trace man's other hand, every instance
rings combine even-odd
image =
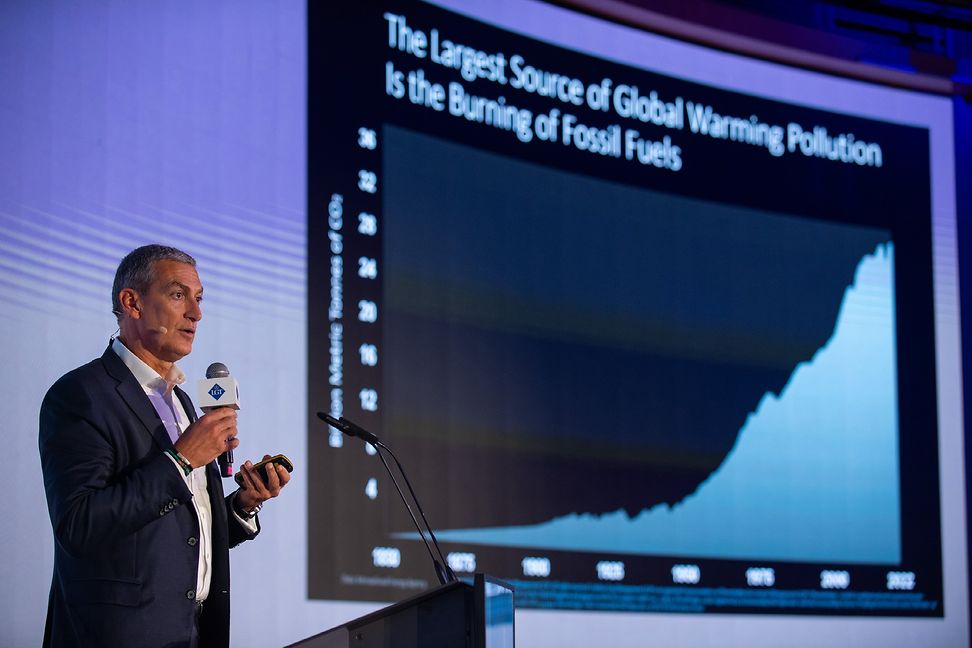
[[[243,510],[250,511],[267,500],[278,496],[283,488],[290,481],[290,474],[283,466],[273,463],[266,465],[267,471],[267,477],[265,481],[254,467],[251,461],[246,461],[241,467],[243,485],[237,494],[237,502]],[[263,460],[269,459],[271,455],[264,455]]]

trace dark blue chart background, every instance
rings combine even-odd
[[[571,512],[607,513],[622,508],[631,515],[660,502],[675,503],[693,491],[724,460],[745,420],[765,392],[779,392],[799,362],[808,360],[831,337],[842,297],[862,257],[890,239],[888,231],[786,217],[646,191],[524,163],[388,127],[384,135],[385,171],[385,428],[397,437],[408,433],[408,450],[422,466],[414,480],[437,501],[437,465],[458,467],[456,476],[476,485],[473,503],[447,509],[450,527],[491,526],[538,522]]]

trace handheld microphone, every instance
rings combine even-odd
[[[343,417],[337,419],[330,415],[323,412],[317,412],[317,416],[346,435],[360,438],[375,447],[376,451],[401,498],[433,561],[434,568],[440,584],[459,580],[453,570],[449,567],[432,529],[426,517],[418,499],[401,464],[393,452],[373,434],[351,421]],[[404,480],[412,498],[421,516],[433,545],[438,553],[438,558],[430,545],[425,533],[421,528],[405,496],[379,448],[388,453],[394,460]]]
[[[200,409],[206,412],[222,407],[229,407],[239,411],[240,407],[239,387],[237,381],[230,376],[228,369],[223,363],[216,362],[211,364],[206,370],[206,379],[200,380],[198,384],[198,397]],[[219,456],[218,461],[221,476],[225,478],[233,475],[233,450],[229,448]]]

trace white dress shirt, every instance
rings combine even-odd
[[[128,349],[118,337],[112,342],[112,349],[132,372],[161,419],[174,443],[191,423],[178,397],[172,392],[175,385],[185,383],[185,374],[174,364],[164,378]],[[202,602],[208,597],[211,581],[212,549],[212,510],[207,488],[206,466],[195,467],[188,476],[178,463],[172,459],[173,466],[183,478],[192,495],[192,503],[199,522],[199,557],[196,592],[196,600]],[[257,532],[256,521],[241,519],[233,510],[232,516],[251,535]]]

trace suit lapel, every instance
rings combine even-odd
[[[108,374],[117,382],[116,389],[119,395],[162,450],[173,445],[164,425],[154,407],[129,369],[113,350],[109,347],[101,358]]]
[[[180,387],[176,386],[174,388],[175,393],[182,405],[184,410],[189,418],[190,424],[195,422],[197,418],[196,412],[193,404],[187,394]]]

